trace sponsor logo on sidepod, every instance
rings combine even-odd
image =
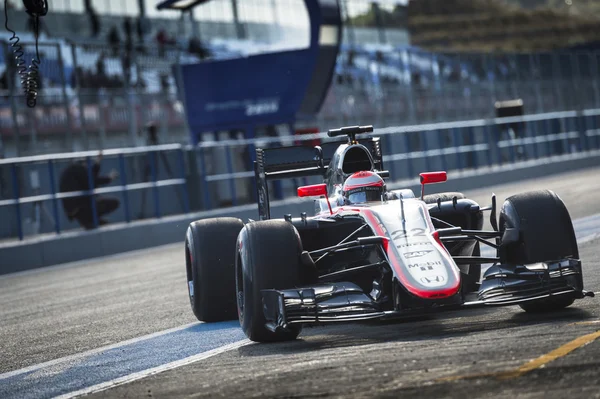
[[[414,258],[421,257],[434,251],[430,250],[427,250],[425,251],[416,251],[405,253],[404,252],[403,256],[408,259]]]

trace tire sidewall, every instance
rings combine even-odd
[[[199,320],[202,320],[204,316],[202,310],[202,294],[204,290],[201,289],[202,276],[198,258],[199,250],[196,238],[194,235],[193,228],[189,226],[186,235],[186,255],[189,255],[189,259],[186,259],[186,263],[189,263],[189,267],[186,267],[187,271],[188,285],[187,283],[188,295],[193,312]],[[191,292],[190,282],[192,283],[193,291],[193,296]]]
[[[289,281],[296,281],[289,286],[277,286],[277,284],[267,284],[269,287],[263,287],[266,276],[259,275],[261,271],[257,264],[257,245],[264,245],[257,236],[253,234],[254,224],[259,222],[255,222],[246,225],[239,234],[237,245],[236,270],[236,295],[238,302],[238,315],[241,327],[250,340],[261,342],[283,341],[295,339],[301,331],[301,327],[295,327],[287,331],[280,331],[273,333],[265,328],[266,321],[263,309],[262,289],[268,288],[281,289],[292,288],[299,283],[299,276],[292,277]],[[299,267],[299,255],[301,251],[301,245],[299,236],[295,231],[293,247],[291,237],[282,236],[280,242],[270,244],[281,246],[290,246],[289,251],[298,252],[298,263],[294,265],[285,264],[281,267]],[[239,294],[240,282],[243,290],[243,295]],[[290,229],[296,230],[290,223]],[[242,304],[240,301],[240,297],[244,299]]]
[[[236,320],[235,279],[235,250],[234,246],[237,235],[243,227],[243,223],[240,219],[232,218],[216,218],[191,223],[186,232],[185,248],[186,252],[186,271],[188,296],[194,314],[200,321],[211,322],[230,320]],[[191,280],[193,289],[193,296],[190,284]],[[206,237],[200,237],[203,233]]]
[[[237,244],[237,250],[238,254],[236,260],[236,296],[238,308],[238,316],[242,329],[247,335],[253,328],[255,311],[254,307],[256,302],[253,292],[253,284],[254,278],[253,274],[255,269],[252,263],[252,244],[249,240],[248,233],[248,227],[245,227],[240,234]],[[242,289],[242,293],[240,296],[240,284]]]

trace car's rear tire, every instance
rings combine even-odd
[[[500,213],[499,224],[500,231],[505,231],[506,227],[516,228],[519,232],[519,240],[502,246],[500,253],[501,263],[518,264],[529,264],[570,258],[579,259],[579,254],[576,238],[569,213],[561,199],[553,192],[549,190],[540,190],[511,196],[506,200]],[[537,301],[521,304],[521,308],[528,312],[549,312],[559,310],[571,305],[574,301],[574,297],[563,296],[549,298]]]
[[[185,245],[186,267],[188,286],[188,293],[192,309],[198,320],[206,322],[213,322],[229,320],[235,320],[237,316],[237,309],[235,291],[235,247],[238,234],[245,224],[238,218],[223,217],[196,221],[190,224],[187,231]]]
[[[289,289],[299,286],[301,281],[301,262],[302,244],[298,233],[291,223],[280,220],[269,220],[247,224],[239,234],[236,262],[236,284],[239,320],[243,330],[250,340],[260,342],[286,341],[296,339],[302,329],[298,327],[292,327],[288,330],[273,332],[266,328],[266,320],[264,314],[261,289]]]

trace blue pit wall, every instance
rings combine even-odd
[[[101,174],[105,175],[114,169],[121,175],[109,185],[93,190],[96,195],[120,199],[120,207],[106,218],[110,225],[86,232],[75,222],[67,220],[60,201],[67,196],[88,195],[93,192],[57,193],[60,175],[66,166],[76,158],[91,163],[98,155],[98,151],[3,159],[0,163],[0,274],[25,269],[149,247],[183,240],[187,223],[198,218],[235,215],[248,219],[258,219],[251,152],[254,147],[299,144],[314,145],[315,140],[330,141],[324,133],[305,135],[204,142],[194,146],[169,145],[109,150],[103,152]],[[376,128],[373,136],[381,137],[385,168],[391,172],[390,186],[401,185],[416,189],[416,178],[420,172],[446,170],[451,174],[469,176],[462,179],[450,179],[443,191],[466,189],[501,183],[521,178],[542,176],[575,168],[600,164],[600,109],[591,109],[514,117],[412,126]],[[318,177],[282,181],[278,196],[274,195],[273,216],[280,217],[289,212],[312,212],[312,201],[294,199],[296,186],[320,182]],[[87,238],[98,234],[106,236],[107,245],[82,244]],[[95,206],[94,196],[90,196],[91,205]],[[63,244],[72,249],[62,251]],[[31,259],[25,261],[24,250]],[[73,244],[81,242],[74,251]]]

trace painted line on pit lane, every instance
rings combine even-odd
[[[246,339],[222,347],[166,364],[147,370],[132,374],[76,391],[56,397],[56,399],[68,399],[100,392],[106,390],[154,375],[160,373],[197,362],[241,347],[252,343],[250,340]]]
[[[13,377],[18,375],[32,372],[44,368],[50,367],[62,363],[73,362],[77,360],[124,346],[137,343],[171,333],[183,330],[199,324],[196,322],[146,335],[123,341],[113,344],[75,354],[31,366],[5,373],[0,374],[0,383],[5,379]]]
[[[518,378],[557,359],[565,356],[579,348],[591,343],[600,337],[600,331],[581,336],[537,358],[527,362],[515,369],[497,372],[483,373],[478,373],[474,374],[453,376],[436,379],[436,382],[450,382],[464,380],[487,378],[495,378],[499,380],[506,380]]]
[[[206,356],[213,356],[248,342],[237,321],[214,323],[198,323],[147,336],[122,343],[49,362],[13,372],[6,373],[0,376],[0,397],[4,399],[17,398],[22,399],[68,395],[75,392],[81,392],[92,387],[107,386],[120,382],[124,383],[131,378],[142,378],[147,375],[202,359]]]

